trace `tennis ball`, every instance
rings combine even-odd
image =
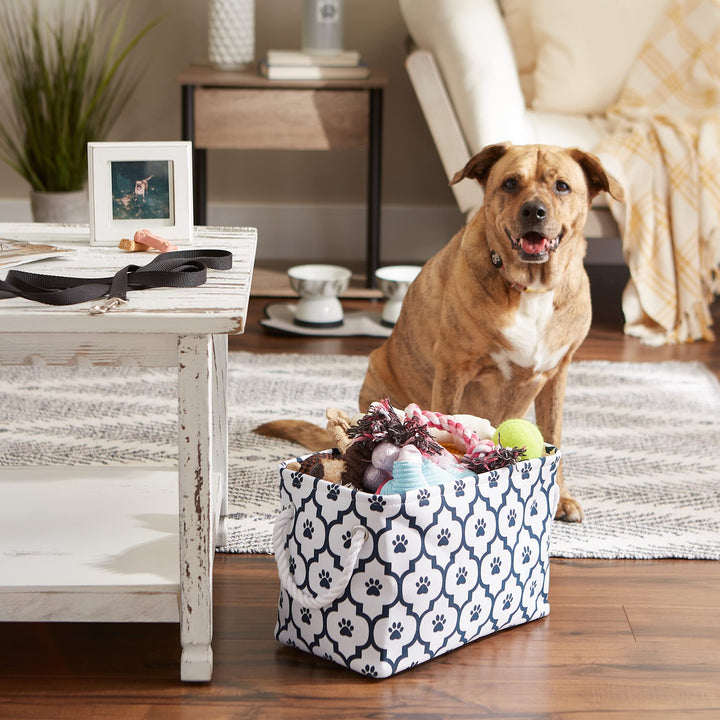
[[[513,418],[504,421],[497,428],[493,437],[494,442],[504,447],[515,448],[525,447],[525,451],[519,458],[525,460],[540,457],[545,454],[544,440],[538,426],[524,419],[518,418]]]

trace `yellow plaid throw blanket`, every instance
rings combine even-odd
[[[622,299],[627,332],[655,345],[713,338],[710,305],[720,285],[720,0],[673,0],[631,69],[619,101],[608,111],[612,133],[595,151],[622,184],[626,195],[624,204],[611,201],[611,210],[622,231],[624,254],[632,275]]]

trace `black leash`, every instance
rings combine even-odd
[[[81,278],[40,274],[10,269],[4,281],[0,279],[0,298],[20,297],[50,305],[70,305],[93,300],[107,296],[106,304],[92,307],[91,312],[101,314],[127,301],[127,291],[163,287],[191,288],[206,283],[208,269],[226,270],[232,268],[232,253],[225,250],[204,249],[175,251],[160,254],[144,266],[128,265],[111,276],[103,278]]]

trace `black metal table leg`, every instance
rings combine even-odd
[[[367,287],[376,288],[375,272],[380,265],[380,227],[381,185],[382,128],[383,88],[374,88],[369,90],[370,107],[369,112],[368,181],[367,216],[367,250],[366,261]]]
[[[195,131],[194,124],[194,85],[181,85],[182,97],[182,140],[193,142],[193,189],[194,225],[207,225],[207,197],[206,174],[206,150],[194,148]]]

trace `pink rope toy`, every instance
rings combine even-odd
[[[404,411],[408,419],[413,419],[420,424],[445,431],[462,440],[466,448],[466,454],[472,458],[481,457],[493,451],[496,447],[492,440],[478,438],[477,434],[467,429],[460,423],[453,418],[444,414],[421,410],[416,404],[410,404]]]

